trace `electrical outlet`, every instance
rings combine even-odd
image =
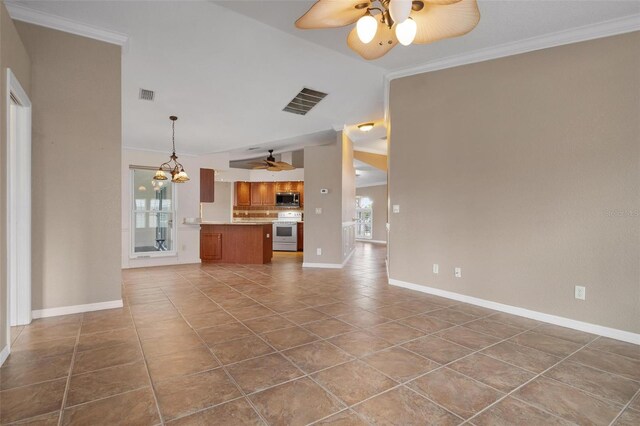
[[[400,205],[393,205],[392,208],[393,213],[400,213]]]
[[[316,254],[319,256],[323,255],[322,254],[322,250],[321,248],[317,248],[316,250]]]
[[[456,267],[454,271],[454,274],[456,278],[461,278],[462,276],[462,269],[460,267]]]
[[[575,299],[581,300],[585,300],[586,298],[586,287],[582,286],[575,286]]]
[[[439,272],[439,265],[437,264],[433,264],[433,274],[438,274]]]

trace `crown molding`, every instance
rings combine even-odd
[[[640,13],[624,17],[543,35],[506,43],[432,61],[416,66],[389,72],[384,75],[384,98],[385,124],[389,119],[388,109],[390,82],[394,79],[476,63],[554,47],[617,35],[640,30]]]
[[[49,28],[81,36],[121,46],[126,47],[129,39],[128,35],[104,29],[45,12],[35,10],[15,2],[6,1],[5,5],[12,19]]]

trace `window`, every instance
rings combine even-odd
[[[176,228],[173,221],[176,216],[174,199],[175,195],[175,185],[170,180],[164,181],[153,181],[155,170],[142,168],[131,168],[132,213],[131,220],[131,255],[137,257],[175,255]]]
[[[356,197],[356,239],[372,239],[373,237],[372,233],[373,225],[373,203],[371,199],[367,197]]]

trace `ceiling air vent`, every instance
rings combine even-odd
[[[325,93],[306,88],[303,88],[283,110],[283,111],[301,115],[305,115],[323,99],[328,95]]]
[[[139,92],[139,99],[143,100],[152,101],[154,100],[155,92],[151,90],[143,89],[141,88]]]

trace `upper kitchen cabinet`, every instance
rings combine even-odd
[[[304,182],[236,182],[235,187],[235,207],[251,207],[260,206],[276,208],[276,193],[283,192],[296,192],[300,194],[300,206],[302,207],[304,203]]]
[[[271,182],[251,182],[251,206],[275,206],[275,184]]]
[[[264,185],[262,195],[262,204],[265,205],[274,206],[276,202],[275,198],[276,190],[275,183],[271,182],[264,182],[263,185]]]
[[[242,206],[247,207],[251,206],[251,182],[236,182],[235,187],[235,206]]]
[[[215,185],[215,171],[212,169],[204,169],[200,168],[200,203],[214,203]]]

